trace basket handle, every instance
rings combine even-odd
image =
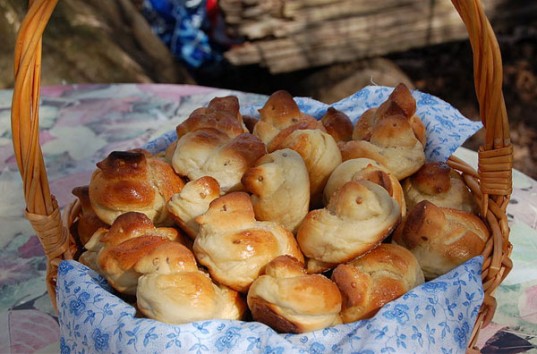
[[[47,259],[47,273],[46,277],[47,291],[56,310],[55,282],[59,260],[72,258],[68,241],[69,234],[63,226],[58,205],[50,190],[41,148],[39,142],[39,114],[42,34],[58,0],[30,0],[28,12],[22,23],[18,34],[14,57],[14,65],[15,83],[13,91],[11,118],[13,147],[19,171],[22,177],[26,208],[25,216],[30,221],[40,240]]]

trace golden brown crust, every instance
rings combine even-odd
[[[303,256],[292,233],[276,223],[264,221],[256,221],[252,204],[249,195],[243,192],[232,192],[214,200],[206,213],[196,219],[200,226],[200,230],[194,242],[193,250],[199,262],[207,267],[213,279],[240,292],[246,292],[251,284],[258,276],[267,263],[278,256],[288,254],[303,262]]]
[[[325,114],[321,119],[321,122],[325,128],[328,134],[330,134],[334,138],[336,142],[344,141],[348,141],[352,139],[353,125],[348,115],[343,112],[336,109],[330,106]]]
[[[336,283],[342,294],[342,307],[341,316],[344,323],[352,322],[372,317],[383,305],[397,298],[416,286],[424,282],[423,274],[416,259],[411,252],[400,246],[388,244],[381,244],[370,252],[361,257],[357,258],[346,264],[339,264],[332,273],[332,280]]]
[[[165,323],[180,324],[199,320],[220,319],[241,320],[246,310],[245,301],[234,291],[214,283],[208,275],[199,270],[192,252],[182,245],[174,242],[169,241],[151,251],[136,264],[135,269],[142,274],[139,279],[136,293],[138,309],[148,317]]]
[[[329,201],[331,196],[344,184],[349,181],[364,179],[380,185],[387,191],[390,196],[396,200],[400,207],[403,218],[406,213],[406,204],[402,187],[397,178],[385,167],[373,159],[364,158],[348,159],[340,164],[332,173],[328,180],[324,190],[324,200],[326,205]]]
[[[217,181],[213,178],[209,176],[205,176],[195,180],[189,181],[180,192],[172,196],[167,205],[168,210],[173,219],[180,227],[191,239],[195,239],[199,229],[199,225],[194,219],[206,212],[211,202],[220,196],[220,187]]]
[[[476,200],[458,172],[454,170],[448,165],[442,162],[427,162],[413,175],[403,181],[403,187],[407,203],[409,208],[413,208],[418,203],[423,200],[428,200],[437,206],[458,209],[470,212],[477,213],[478,209]]]
[[[184,241],[176,229],[163,227],[157,228],[145,214],[134,212],[129,212],[119,216],[108,229],[102,228],[95,232],[86,245],[87,251],[79,258],[82,262],[98,272],[105,277],[111,286],[119,292],[131,295],[135,293],[140,274],[136,269],[136,264],[142,259],[163,245],[171,242]]]
[[[330,175],[333,171],[342,161],[341,154],[337,145],[333,137],[327,133],[317,129],[308,129],[304,130],[294,130],[287,138],[283,140],[277,148],[280,149],[289,148],[299,153],[306,165],[308,172],[310,184],[310,209],[322,206],[323,190]]]
[[[415,136],[407,120],[402,116],[388,116],[378,122],[371,130],[369,140],[354,140],[338,144],[339,148],[341,152],[343,161],[355,158],[365,157],[375,160],[383,165],[387,168],[395,175],[399,181],[415,173],[425,162],[424,146]]]
[[[99,228],[108,226],[107,224],[100,220],[93,210],[89,197],[89,186],[81,186],[73,188],[72,192],[78,199],[80,201],[81,209],[76,226],[79,240],[81,243],[83,245],[88,242],[91,237]]]
[[[298,106],[291,95],[287,91],[281,90],[273,93],[266,102],[264,106],[259,110],[260,118],[252,133],[258,137],[267,145],[269,153],[279,148],[276,145],[295,130],[302,129],[316,129],[325,130],[321,122],[310,116],[301,112]]]
[[[173,169],[180,175],[188,177],[189,180],[195,180],[205,176],[210,176],[217,180],[223,193],[243,189],[241,179],[244,173],[255,161],[266,153],[266,146],[260,139],[249,133],[243,133],[231,138],[224,133],[215,129],[205,128],[188,133],[179,139],[172,160]]]
[[[307,274],[302,263],[290,256],[280,256],[267,264],[265,274],[256,279],[249,290],[247,300],[250,309],[255,320],[267,324],[278,332],[297,333],[302,333],[323,328],[340,323],[339,312],[341,308],[341,295],[336,285],[323,275],[315,274]]]
[[[400,208],[396,201],[390,197],[387,191],[378,185],[366,180],[350,181],[341,186],[331,198],[326,208],[310,211],[300,226],[297,233],[297,240],[305,256],[326,263],[339,263],[348,261],[369,251],[383,241],[397,225],[400,219]]]
[[[379,106],[366,110],[354,126],[352,141],[340,144],[343,160],[347,160],[352,158],[365,157],[376,160],[392,171],[400,181],[416,172],[425,162],[424,148],[426,141],[425,128],[419,117],[415,115],[416,109],[416,103],[406,85],[400,84],[393,90],[388,99]]]
[[[307,167],[302,158],[296,151],[289,149],[277,150],[258,159],[253,167],[249,168],[243,176],[241,181],[247,191],[253,194],[251,198],[257,220],[277,222],[290,231],[295,232],[298,226],[308,212],[310,201],[310,185]]]
[[[408,249],[416,256],[427,279],[431,279],[443,274],[469,259],[480,254],[483,250],[489,235],[489,231],[481,219],[472,213],[454,209],[437,207],[431,202],[424,200],[416,205],[409,213],[400,231],[394,234],[393,242],[403,246]]]
[[[94,170],[89,186],[89,197],[94,211],[103,222],[110,224],[120,215],[130,211],[143,212],[156,224],[163,224],[168,222],[168,216],[165,205],[171,196],[181,190],[184,184],[181,178],[175,174],[171,166],[163,161],[150,155],[147,151],[138,149],[127,151],[116,151],[109,154],[107,158],[97,164],[98,169]]]
[[[176,130],[178,139],[190,132],[193,132],[200,129],[210,128],[219,130],[231,138],[248,131],[247,130],[242,119],[239,109],[239,104],[237,96],[228,96],[224,97],[218,97],[211,100],[207,107],[199,108],[193,111],[187,119],[177,126]]]

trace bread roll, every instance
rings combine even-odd
[[[427,162],[413,175],[403,181],[403,188],[406,201],[410,209],[423,200],[427,200],[440,207],[452,208],[475,213],[479,210],[475,199],[468,187],[467,187],[460,174],[445,163],[441,162]]]
[[[176,127],[176,132],[179,139],[188,133],[207,128],[214,129],[226,134],[230,139],[248,131],[243,121],[239,108],[239,102],[237,96],[214,97],[206,107],[199,108],[193,111],[188,118]]]
[[[306,130],[295,130],[277,145],[277,149],[282,149],[289,148],[299,153],[306,165],[308,172],[310,184],[310,209],[322,206],[323,190],[330,175],[333,171],[342,161],[342,157],[336,142],[332,136],[320,130],[304,129]]]
[[[338,265],[333,272],[331,278],[337,285],[342,295],[342,304],[341,317],[344,324],[372,317],[383,305],[397,298],[424,282],[423,273],[414,255],[403,247],[390,244],[381,244],[370,252],[347,263]]]
[[[375,160],[383,165],[391,171],[399,181],[415,173],[425,162],[424,145],[416,138],[408,121],[405,116],[389,116],[377,122],[371,131],[371,136],[369,140],[354,140],[339,144],[343,161],[355,158],[365,157]]]
[[[291,95],[286,91],[280,90],[273,93],[266,102],[264,106],[259,111],[260,117],[252,133],[257,136],[269,147],[275,137],[283,131],[283,135],[287,135],[292,131],[298,129],[324,129],[322,123],[310,116],[301,112],[298,106]],[[277,148],[269,149],[269,152],[276,150]]]
[[[163,322],[173,324],[180,324],[203,320],[220,319],[238,320],[242,319],[246,310],[246,303],[237,292],[226,287],[215,284],[208,275],[199,270],[192,252],[179,243],[169,241],[150,252],[137,263],[136,270],[142,274],[139,279],[136,294],[138,309],[147,317]]]
[[[219,183],[222,193],[243,189],[241,179],[245,171],[260,157],[266,153],[266,147],[260,139],[249,133],[244,133],[230,138],[225,132],[212,128],[204,128],[186,134],[178,140],[172,160],[172,166],[179,175],[188,177],[189,180],[195,180],[205,176],[211,176]]]
[[[80,203],[80,211],[76,225],[78,237],[82,245],[86,244],[95,232],[102,227],[107,227],[109,226],[100,219],[92,208],[89,196],[89,186],[80,186],[73,189],[72,193],[77,197]]]
[[[246,292],[251,284],[259,275],[262,269],[273,259],[281,255],[291,255],[303,263],[303,256],[292,233],[275,222],[256,221],[250,196],[243,192],[232,192],[214,200],[206,213],[196,219],[200,226],[200,230],[194,242],[193,249],[199,263],[207,267],[213,279],[240,292]]]
[[[416,115],[416,102],[407,86],[402,83],[396,86],[386,101],[382,103],[379,107],[372,108],[364,112],[354,127],[352,135],[352,140],[370,140],[373,128],[379,121],[388,116],[399,115],[405,117],[408,121],[416,138],[425,146],[426,142],[426,130],[424,125],[420,118]]]
[[[374,160],[366,158],[358,158],[345,161],[337,167],[330,176],[324,190],[324,196],[325,204],[327,204],[333,194],[345,183],[352,180],[356,180],[365,179],[378,184],[387,190],[391,197],[396,200],[400,207],[402,216],[406,214],[406,205],[402,187],[396,177],[386,168]]]
[[[397,179],[401,180],[415,173],[425,162],[424,148],[426,143],[426,133],[425,128],[419,117],[415,115],[416,109],[416,103],[407,87],[403,84],[399,84],[390,95],[388,99],[378,107],[367,110],[356,123],[353,132],[352,141],[340,144],[343,160],[362,157],[370,158],[380,163],[389,169],[395,175]]]
[[[308,171],[302,157],[292,149],[282,149],[263,156],[256,162],[254,166],[247,170],[242,179],[242,183],[245,187],[246,191],[252,193],[251,197],[256,219],[262,221],[272,221],[278,223],[290,231],[295,232],[298,226],[309,211],[310,189]]]
[[[348,261],[369,251],[383,241],[397,225],[400,219],[400,207],[384,188],[372,182],[364,180],[346,182],[332,197],[326,208],[310,211],[300,226],[297,233],[297,240],[302,251],[306,257],[328,263],[340,263]]]
[[[172,217],[181,228],[191,239],[195,239],[199,229],[199,225],[195,220],[195,218],[205,213],[212,201],[220,196],[220,187],[217,181],[213,178],[209,176],[205,176],[195,180],[189,181],[180,192],[172,196],[167,205],[168,210]]]
[[[145,214],[133,212],[128,212],[118,217],[109,229],[101,228],[96,232],[85,246],[87,250],[80,256],[80,261],[102,275],[114,289],[123,294],[134,295],[140,274],[136,269],[136,263],[146,255],[162,245],[170,241],[178,241],[182,238],[175,229],[164,227],[156,228]]]
[[[438,207],[425,199],[410,210],[399,232],[394,234],[392,241],[410,250],[416,257],[427,279],[432,279],[446,273],[469,259],[481,254],[489,237],[489,231],[481,219],[472,213],[454,209]]]
[[[336,285],[329,279],[322,275],[316,274],[308,275],[304,269],[302,264],[292,257],[288,256],[281,256],[274,259],[266,266],[264,274],[255,280],[248,291],[247,302],[254,320],[265,323],[278,332],[291,333],[302,333],[320,329],[341,323],[339,315],[341,308],[341,295]]]
[[[171,166],[165,162],[153,156],[145,150],[138,149],[127,151],[115,151],[109,154],[107,158],[97,164],[97,168],[92,175],[89,187],[89,195],[92,208],[100,219],[110,226],[118,216],[131,211],[143,213],[156,225],[165,225],[170,224],[169,216],[166,208],[166,204],[173,194],[178,193],[184,186],[183,180],[175,174]]]

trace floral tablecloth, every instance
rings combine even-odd
[[[45,87],[42,91],[42,105],[40,113],[41,140],[52,191],[63,208],[73,200],[71,188],[87,183],[96,163],[111,151],[139,147],[162,134],[175,128],[177,117],[188,115],[191,111],[207,102],[210,97],[236,94],[241,102],[257,103],[264,102],[266,96],[197,86],[177,85],[76,85]],[[59,351],[59,327],[45,288],[45,260],[38,240],[23,214],[25,208],[21,182],[12,150],[10,129],[11,90],[2,90],[0,94],[0,221],[1,225],[0,244],[0,353],[55,353]],[[492,324],[481,330],[479,345],[484,353],[516,353],[537,351],[537,237],[537,182],[515,171],[514,176],[514,191],[508,211],[511,228],[511,240],[514,245],[513,255],[514,269],[496,292],[498,307]],[[476,163],[476,153],[462,148],[455,153],[467,161]]]

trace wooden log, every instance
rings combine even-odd
[[[225,53],[226,58],[234,65],[256,64],[267,67],[271,73],[282,73],[311,67],[381,55],[466,38],[467,33],[457,13],[448,0],[441,0],[431,3],[416,0],[396,1],[386,0],[391,6],[382,6],[366,0],[354,1],[342,0],[330,2],[322,0],[290,0],[283,2],[286,7],[292,6],[296,9],[301,9],[302,13],[293,19],[276,18],[272,17],[244,22],[240,30],[243,35],[248,34],[260,40],[252,40],[246,45],[235,47]],[[537,14],[537,4],[514,0],[507,4],[508,0],[484,0],[490,18],[494,19],[497,11],[499,19],[507,20],[511,14],[529,13]]]

